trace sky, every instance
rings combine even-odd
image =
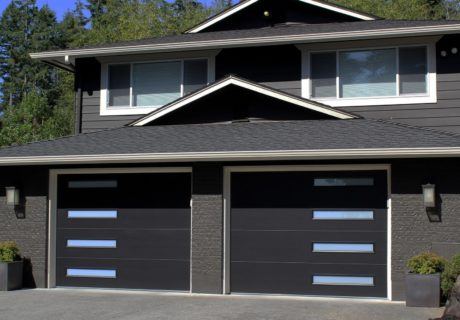
[[[59,20],[62,18],[66,11],[71,10],[74,8],[75,0],[37,0],[37,3],[39,7],[44,6],[42,5],[46,4],[55,11]],[[4,12],[3,11],[7,6],[10,2],[10,0],[0,0],[0,12]],[[211,2],[211,0],[204,0],[201,2],[207,3],[207,4]]]

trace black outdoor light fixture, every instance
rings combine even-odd
[[[423,196],[424,204],[427,209],[430,208],[435,208],[436,206],[436,200],[435,185],[433,184],[427,183],[429,184],[422,185],[423,191]]]
[[[15,207],[19,205],[20,203],[20,192],[18,188],[13,186],[11,187],[6,187],[6,201],[8,206]]]

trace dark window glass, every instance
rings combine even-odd
[[[326,53],[315,53],[311,55],[311,65],[312,97],[318,98],[337,97],[336,88],[336,52],[328,52]]]
[[[124,65],[113,65],[109,66],[109,81],[108,85],[109,93],[109,106],[130,106],[130,64]]]

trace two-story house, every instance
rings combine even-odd
[[[460,21],[388,21],[318,0],[245,0],[180,35],[67,50],[31,54],[33,58],[75,73],[76,136],[0,149],[0,174],[1,188],[0,239],[17,241],[25,255],[31,259],[34,283],[39,287],[85,287],[179,291],[214,294],[249,293],[369,297],[404,301],[405,263],[412,255],[430,250],[447,256],[460,249]]]

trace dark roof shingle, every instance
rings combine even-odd
[[[374,20],[372,21],[344,22],[340,23],[306,24],[291,24],[265,28],[209,32],[192,33],[168,36],[129,41],[117,42],[106,44],[90,46],[86,46],[79,48],[72,48],[72,50],[121,47],[127,46],[158,45],[177,43],[208,41],[216,41],[236,39],[262,38],[266,37],[289,36],[342,32],[346,32],[401,28],[448,25],[460,24],[460,21],[450,20],[416,20],[412,21],[406,20]]]
[[[355,149],[460,147],[460,136],[431,130],[390,123],[385,121],[366,119],[355,119],[353,120],[320,120],[218,124],[180,125],[136,127],[127,127],[33,143],[25,145],[0,149],[0,159],[6,157],[28,157],[74,155],[142,154],[218,152],[261,151]]]

